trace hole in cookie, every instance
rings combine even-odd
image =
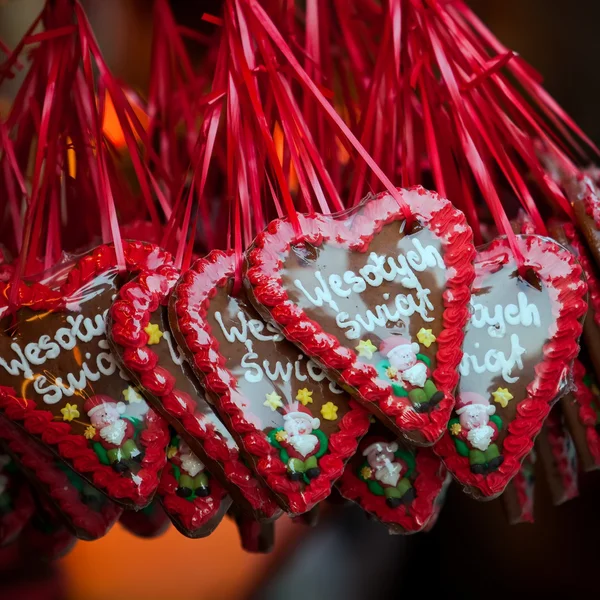
[[[304,242],[299,244],[292,247],[293,252],[297,258],[299,263],[305,266],[309,266],[313,262],[317,260],[319,255],[319,249],[307,242]]]

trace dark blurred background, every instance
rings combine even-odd
[[[595,576],[600,560],[600,475],[584,475],[580,482],[580,497],[558,507],[552,506],[542,469],[537,469],[535,523],[509,526],[499,501],[480,504],[469,499],[453,484],[436,528],[431,532],[410,537],[390,536],[384,527],[365,518],[356,508],[329,507],[317,528],[311,529],[285,521],[278,525],[279,542],[273,558],[263,559],[241,554],[231,524],[226,522],[210,540],[190,542],[173,534],[142,544],[120,531],[112,532],[107,539],[93,544],[82,544],[56,568],[66,582],[61,597],[94,599],[99,598],[228,598],[249,597],[264,600],[411,598],[428,595],[468,598],[525,597],[598,594]],[[517,51],[544,76],[546,87],[596,143],[600,142],[598,103],[600,60],[600,2],[596,0],[472,0],[471,5],[505,44]],[[152,0],[86,0],[86,6],[99,41],[115,73],[137,89],[144,90],[148,83]],[[0,0],[0,38],[13,46],[42,4],[37,0]],[[207,27],[199,21],[203,11],[218,13],[220,2],[172,0],[177,19],[189,27]],[[1,90],[5,107],[14,89]],[[9,599],[0,582],[0,597]]]

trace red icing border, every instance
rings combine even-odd
[[[444,260],[449,276],[444,293],[443,329],[437,339],[436,368],[432,375],[437,387],[446,396],[431,413],[419,414],[406,404],[396,401],[390,384],[378,379],[376,367],[361,362],[353,351],[341,345],[336,336],[328,334],[300,308],[292,302],[283,286],[280,272],[292,244],[307,242],[315,246],[327,243],[358,252],[367,252],[371,241],[387,223],[404,220],[402,211],[389,193],[379,194],[363,205],[361,213],[347,227],[342,214],[340,219],[320,215],[308,216],[299,215],[301,234],[296,234],[291,223],[285,219],[275,220],[258,236],[247,253],[247,281],[251,286],[257,308],[264,318],[274,323],[286,337],[323,367],[334,381],[352,387],[358,400],[370,409],[373,402],[396,425],[398,432],[414,443],[431,445],[442,435],[454,405],[453,391],[458,381],[457,369],[462,355],[460,351],[464,335],[462,331],[469,318],[470,285],[474,276],[472,261],[475,255],[471,232],[462,213],[441,197],[419,186],[399,191],[415,219],[441,239]],[[409,437],[415,433],[420,434],[418,441]]]
[[[178,482],[172,472],[171,465],[169,461],[162,474],[158,492],[163,508],[177,529],[186,537],[195,538],[206,537],[212,533],[220,523],[231,503],[231,500],[224,489],[213,476],[210,480],[210,495],[202,498],[198,497],[191,501],[177,495]]]
[[[586,386],[583,380],[586,374],[585,366],[577,359],[573,362],[573,373],[574,387],[572,394],[577,403],[579,420],[585,429],[586,435],[587,447],[594,461],[595,468],[600,468],[600,436],[595,428],[597,417],[593,404],[595,400],[594,395],[590,389]]]
[[[418,474],[414,482],[415,498],[409,505],[392,508],[388,506],[384,497],[375,495],[369,491],[367,484],[358,477],[355,472],[356,466],[353,461],[347,465],[343,475],[336,485],[344,498],[355,502],[365,511],[372,514],[385,524],[393,526],[400,526],[404,533],[416,533],[426,528],[430,520],[436,514],[436,501],[443,490],[447,472],[443,464],[436,456],[430,448],[411,448],[416,460],[415,470]]]
[[[511,512],[509,502],[505,500],[505,506],[508,519],[511,525],[523,523],[534,523],[534,503],[535,481],[529,482],[524,472],[524,468],[525,462],[530,462],[526,467],[533,471],[535,468],[535,459],[532,459],[533,452],[525,457],[520,469],[515,476],[509,483],[503,494],[502,498],[505,499],[506,494],[512,486],[519,511],[518,514]]]
[[[588,287],[588,301],[590,306],[594,313],[594,323],[600,327],[600,282],[597,278],[595,268],[590,257],[587,249],[578,234],[575,226],[571,223],[565,223],[561,225],[570,245],[576,253],[577,259],[581,266],[585,274]]]
[[[27,401],[17,396],[12,388],[0,387],[0,408],[9,419],[23,426],[28,433],[38,436],[54,452],[67,461],[77,473],[89,479],[97,488],[106,492],[110,497],[123,503],[143,507],[149,503],[158,486],[160,473],[166,461],[165,449],[169,439],[168,426],[151,408],[147,413],[145,421],[146,427],[139,438],[145,449],[142,467],[138,474],[142,481],[138,486],[129,478],[120,477],[110,466],[101,464],[96,454],[82,435],[71,434],[69,424],[54,421],[52,412],[38,409],[33,401]],[[59,289],[55,290],[43,284],[34,284],[29,286],[20,281],[17,297],[16,308],[26,306],[33,310],[49,310],[58,311],[64,309],[65,299],[87,282],[116,265],[116,257],[113,245],[103,245],[94,249],[69,266],[67,279]],[[134,273],[142,269],[154,269],[171,261],[170,255],[153,244],[123,241],[127,272]],[[10,284],[4,284],[0,289],[0,317],[8,309],[7,299],[10,293]]]
[[[434,449],[458,481],[477,490],[484,497],[490,499],[500,494],[519,470],[521,461],[531,451],[536,437],[553,404],[558,400],[568,379],[572,362],[579,352],[578,340],[582,330],[581,322],[587,310],[586,298],[587,286],[582,277],[582,269],[573,254],[553,240],[539,236],[521,235],[516,239],[524,259],[524,266],[534,271],[545,286],[557,290],[550,298],[556,326],[556,331],[544,345],[542,362],[535,367],[536,377],[527,387],[527,397],[518,404],[516,417],[508,426],[508,432],[503,443],[504,462],[497,470],[485,476],[471,473],[468,458],[459,455],[448,430]],[[499,256],[502,264],[517,270],[506,238],[498,238],[479,253],[474,265],[483,269],[492,262],[497,265]],[[485,270],[480,275],[485,278]]]
[[[191,269],[182,277],[174,292],[174,303],[180,332],[184,337],[188,352],[194,356],[191,366],[211,396],[221,416],[244,450],[257,459],[256,471],[275,493],[286,498],[287,509],[293,514],[303,514],[330,494],[333,481],[342,475],[344,464],[355,452],[360,438],[366,433],[369,423],[367,413],[351,400],[349,412],[341,418],[339,431],[330,436],[329,452],[320,460],[321,473],[301,492],[299,482],[293,482],[286,476],[286,468],[279,456],[279,451],[270,444],[265,433],[259,430],[246,420],[243,412],[232,397],[239,396],[236,377],[224,367],[227,359],[222,355],[206,321],[191,318],[190,313],[201,316],[206,314],[217,287],[224,287],[235,274],[235,252],[213,251],[206,257],[195,262]]]
[[[546,422],[545,426],[546,434],[555,469],[561,479],[561,488],[562,494],[560,497],[555,495],[553,486],[550,486],[553,498],[553,504],[559,505],[578,496],[578,471],[573,469],[569,456],[565,454],[566,438],[571,436],[565,428],[565,424],[561,421],[559,412],[551,412]],[[570,444],[573,446],[573,452],[575,452],[574,443],[571,438]]]
[[[166,265],[152,272],[145,272],[122,288],[110,311],[107,325],[109,341],[126,349],[115,354],[138,384],[147,389],[156,397],[161,399],[161,408],[177,429],[184,429],[187,434],[202,442],[206,455],[220,465],[226,476],[240,491],[252,510],[261,512],[268,518],[274,518],[280,513],[279,509],[239,457],[238,450],[230,448],[226,442],[190,403],[180,400],[181,395],[175,387],[173,377],[161,367],[156,367],[158,356],[147,344],[148,336],[144,330],[150,321],[152,313],[168,303],[170,293],[179,279],[180,272],[171,265]]]
[[[5,419],[0,419],[0,438],[4,441],[10,452],[14,454],[23,467],[37,478],[48,494],[56,504],[57,508],[63,513],[77,533],[78,538],[90,541],[97,539],[105,535],[123,512],[121,507],[107,499],[101,512],[97,512],[89,508],[80,498],[79,492],[75,489],[64,472],[56,466],[56,458],[42,447],[39,443],[29,440],[26,434]]]

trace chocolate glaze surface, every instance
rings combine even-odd
[[[337,423],[348,411],[348,395],[327,378],[323,372],[314,362],[309,360],[270,326],[264,323],[243,292],[234,298],[226,287],[218,289],[206,317],[211,333],[218,342],[220,352],[227,360],[225,367],[233,373],[237,380],[239,393],[238,400],[248,420],[267,433],[273,429],[283,427],[283,413],[302,406],[320,420],[320,428],[328,438],[338,427]],[[320,409],[331,401],[337,408],[336,418],[330,420],[323,417]],[[305,405],[297,399],[300,390],[308,390],[308,400]],[[275,402],[275,408],[266,404],[268,395],[273,394],[280,397]]]

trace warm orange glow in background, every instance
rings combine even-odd
[[[106,93],[106,99],[103,126],[103,130],[108,139],[119,149],[124,148],[126,143],[122,128],[118,118],[110,95]],[[129,98],[130,103],[143,128],[146,129],[148,124],[148,116],[140,106],[135,102],[133,98]],[[137,139],[138,137],[130,120],[130,125]]]
[[[212,535],[205,539],[191,540],[184,537],[172,527],[157,539],[138,539],[117,524],[104,539],[93,542],[79,542],[75,548],[62,562],[70,598],[90,600],[122,600],[141,598],[145,600],[234,600],[244,598],[285,547],[289,550],[290,542],[305,530],[304,526],[294,524],[284,516],[276,524],[276,546],[273,553],[265,556],[247,553],[241,548],[236,525],[226,517]]]

